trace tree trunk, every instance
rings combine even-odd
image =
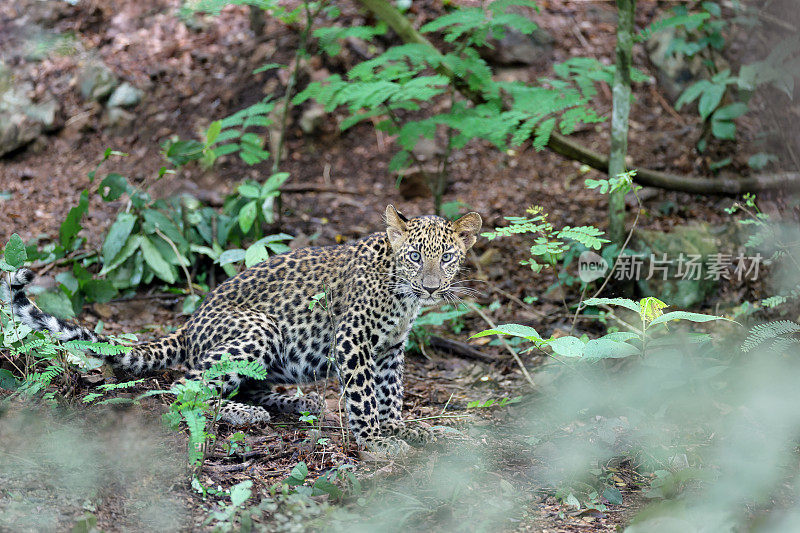
[[[615,51],[615,71],[613,81],[613,97],[611,131],[611,144],[608,175],[613,178],[625,172],[625,161],[627,154],[631,92],[631,72],[634,16],[636,0],[617,0],[618,19],[617,40]],[[609,194],[609,225],[608,230],[610,241],[622,247],[625,237],[625,193],[622,189]]]

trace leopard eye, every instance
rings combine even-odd
[[[410,251],[408,255],[409,260],[413,262],[418,263],[421,261],[421,254],[417,251]]]
[[[450,252],[447,252],[442,255],[441,260],[444,263],[450,262],[453,258],[454,254]]]

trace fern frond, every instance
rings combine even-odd
[[[260,380],[267,378],[267,372],[264,366],[255,361],[248,361],[232,360],[228,358],[224,358],[223,360],[215,364],[210,368],[204,372],[203,376],[206,381],[211,381],[229,373],[236,373],[246,377]]]
[[[605,234],[603,231],[593,226],[586,226],[574,227],[566,226],[556,234],[557,238],[574,240],[582,244],[588,248],[599,250],[604,243],[611,242],[607,239],[598,236]]]
[[[68,349],[73,349],[82,351],[87,350],[105,356],[113,356],[129,352],[134,347],[112,344],[105,342],[97,342],[77,340],[64,342],[64,346]]]
[[[771,338],[800,331],[800,325],[792,321],[785,320],[761,324],[753,327],[741,347],[742,352],[748,352],[765,341]]]

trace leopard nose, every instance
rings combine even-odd
[[[433,295],[440,287],[440,285],[438,285],[434,287],[430,287],[423,285],[422,288],[430,294],[428,295]]]

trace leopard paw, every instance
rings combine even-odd
[[[219,413],[220,420],[234,426],[240,426],[253,425],[265,423],[270,421],[271,417],[268,411],[262,407],[238,403],[239,402],[226,402],[221,407]]]
[[[402,425],[393,430],[391,434],[397,437],[415,447],[422,447],[432,442],[436,441],[436,436],[432,429],[428,426],[416,425],[414,426]]]
[[[367,439],[364,444],[365,450],[381,458],[391,459],[398,458],[407,455],[411,449],[410,445],[405,441],[399,438],[391,436],[385,437],[375,437]]]

